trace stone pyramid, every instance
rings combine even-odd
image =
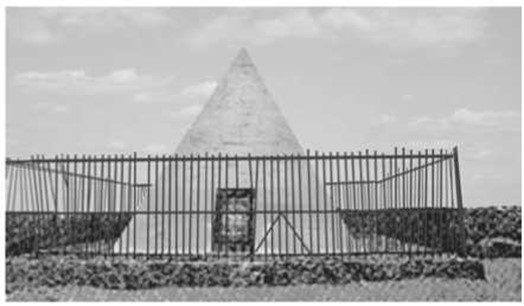
[[[304,154],[303,150],[284,117],[265,86],[246,50],[242,49],[232,63],[228,71],[205,106],[183,138],[176,151],[179,154],[225,153],[244,155],[249,153],[254,154]]]
[[[247,188],[256,189],[255,210],[267,213],[256,213],[254,244],[257,248],[255,252],[271,254],[323,252],[328,248],[338,249],[338,238],[332,237],[331,233],[339,231],[339,219],[336,225],[322,215],[316,220],[317,216],[290,212],[325,206],[331,208],[323,180],[315,175],[315,168],[305,160],[295,160],[292,166],[289,161],[242,161],[237,164],[232,160],[226,164],[222,162],[219,171],[216,163],[200,161],[198,165],[192,166],[187,162],[165,168],[153,178],[153,183],[159,184],[169,173],[172,177],[172,183],[161,196],[166,210],[179,212],[171,215],[137,215],[124,232],[121,239],[115,243],[115,250],[121,248],[141,253],[154,253],[203,254],[212,252],[211,238],[213,234],[212,213],[189,216],[188,211],[215,211],[217,190],[221,188]],[[229,69],[202,110],[188,130],[176,150],[177,157],[213,155],[245,156],[249,154],[256,156],[303,155],[304,151],[266,87],[246,50],[242,49],[232,63]],[[159,196],[152,193],[152,201],[160,201]],[[319,188],[315,188],[316,180],[320,181]],[[292,175],[294,184],[290,184]],[[145,204],[140,210],[146,210]]]

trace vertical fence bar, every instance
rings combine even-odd
[[[112,175],[112,167],[111,159],[112,161],[111,155],[108,155],[107,160],[107,196],[108,194],[107,201],[107,205],[106,210],[102,212],[113,222],[113,218],[115,215],[111,213],[112,209],[111,205],[112,205],[111,199],[112,195],[111,181],[113,180]],[[106,245],[106,255],[110,255],[111,252],[110,247],[111,249],[110,240],[113,237],[108,237],[107,233],[105,238],[104,236],[104,241]],[[116,180],[116,177],[113,179]],[[102,217],[103,219],[103,214]]]
[[[154,238],[154,256],[158,256],[158,242],[159,230],[158,223],[159,225],[158,219],[159,211],[158,188],[159,183],[158,174],[158,170],[159,156],[155,154],[154,161],[154,183],[153,183],[155,187],[154,196],[154,205],[155,209],[154,214],[154,234],[153,232]],[[162,235],[161,239],[163,239],[163,230],[161,230],[162,234]]]
[[[413,176],[414,171],[413,168],[413,151],[414,150],[410,149],[409,154],[409,181],[408,185],[409,191],[409,200],[408,200],[410,211],[410,216],[414,216],[412,220],[409,220],[409,224],[410,230],[409,234],[410,248],[410,256],[412,255],[413,251],[413,247],[418,246],[418,244],[414,237],[415,233],[416,225],[414,230],[413,225],[413,220],[417,219],[415,216],[417,214],[417,210],[414,209],[413,204],[414,193]]]
[[[162,156],[160,169],[162,173],[161,174],[162,181],[161,182],[161,191],[162,213],[161,226],[162,230],[161,247],[161,255],[165,255],[165,234],[166,236],[165,229],[165,218],[166,214],[165,203],[165,195],[166,191],[165,180],[165,175],[166,169],[165,164],[166,160],[166,156],[164,153]],[[169,228],[167,235],[168,233],[168,240],[170,235],[170,230]],[[172,216],[168,215],[169,219]]]
[[[182,222],[182,231],[181,235],[182,241],[182,256],[186,255],[185,243],[186,231],[186,216],[185,212],[187,212],[186,207],[186,157],[184,154],[182,157],[182,200],[181,198],[182,204],[181,214]]]
[[[172,156],[168,156],[168,187],[167,185],[168,191],[168,254],[169,256],[173,255],[172,248],[172,219],[177,216],[173,214],[173,210],[172,191],[173,187],[172,182],[172,164],[173,158]],[[164,170],[162,171],[165,171],[165,167]],[[176,221],[175,224],[177,224]],[[175,234],[176,236],[176,231]]]
[[[87,179],[85,183],[87,184],[86,199],[85,208],[86,206],[86,212],[88,212],[90,217],[91,215],[92,217],[91,202],[91,174],[92,160],[91,155],[87,155],[86,157],[85,155],[87,167]],[[90,247],[91,241],[90,239],[86,237],[85,245],[84,249],[86,253],[90,252]]]
[[[127,165],[128,171],[127,175],[128,179],[127,192],[127,198],[126,198],[128,210],[129,213],[133,215],[131,220],[135,220],[135,221],[131,221],[133,224],[136,223],[136,211],[132,205],[132,193],[131,195],[132,187],[132,156],[128,155]],[[131,256],[130,255],[130,237],[131,237],[134,226],[131,228],[129,227],[126,231],[127,235],[126,236],[126,250],[125,252],[127,257]]]
[[[360,208],[361,212],[365,209],[365,195],[363,181],[364,183],[364,177],[363,179],[364,172],[362,151],[359,151],[358,158],[359,156],[359,176],[360,184],[359,182],[360,190]],[[360,217],[362,221],[364,234],[363,232],[362,237],[362,247],[364,255],[367,255],[368,250],[367,252],[366,228],[366,224],[365,215],[361,213],[360,213]]]
[[[219,210],[223,210],[223,208],[219,206],[219,202],[215,202],[216,208],[214,208],[215,214],[214,213],[215,226],[216,226],[214,235],[216,238],[214,239],[215,243],[218,243],[218,245],[215,245],[215,250],[217,250],[217,255],[219,259],[221,255],[222,238],[221,240],[221,227],[224,226],[219,218],[222,218],[223,213],[224,212]],[[219,153],[218,156],[218,173],[217,190],[221,190],[221,153]]]
[[[229,204],[227,201],[225,204],[225,213],[224,213],[226,217],[225,220],[226,235],[225,235],[225,257],[228,258],[229,256],[229,242],[230,242],[228,233],[229,231]],[[226,195],[229,188],[229,157],[227,153],[225,156],[225,185]],[[224,237],[220,237],[223,239]],[[222,243],[223,247],[224,243]]]
[[[424,181],[424,206],[425,210],[424,227],[424,243],[425,247],[424,250],[424,254],[426,257],[428,250],[428,245],[430,245],[428,230],[428,225],[429,221],[430,213],[428,209],[428,171],[429,173],[428,165],[429,159],[428,154],[428,149],[425,149],[425,154]]]
[[[402,224],[399,224],[398,220],[401,215],[398,210],[400,206],[400,196],[398,172],[399,172],[398,165],[398,158],[399,152],[397,146],[394,149],[394,169],[393,174],[394,188],[393,186],[394,193],[395,225],[395,230],[394,228],[395,234],[394,233],[395,241],[395,252],[399,252],[399,243],[403,248],[403,244],[400,237],[401,233],[401,228]]]
[[[190,163],[189,168],[190,166],[189,172],[190,170],[189,187],[189,211],[187,215],[189,219],[189,226],[188,235],[189,233],[188,242],[189,256],[191,259],[192,253],[192,247],[194,246],[192,238],[192,233],[193,229],[192,225],[193,211],[192,205],[193,207],[193,171],[194,157],[192,153],[190,156]]]
[[[275,203],[274,194],[274,158],[270,157],[270,189],[271,191],[270,196],[271,200],[270,207],[270,213],[272,224],[275,220],[274,219],[274,214],[275,210],[274,207]],[[274,257],[274,240],[275,233],[274,235],[274,231],[270,226],[271,233],[268,234],[271,235],[271,256]]]
[[[315,183],[316,205],[315,209],[316,221],[316,227],[315,227],[317,235],[317,254],[320,254],[320,250],[321,242],[320,234],[321,230],[320,225],[320,200],[319,189],[320,191],[319,184],[319,160],[318,151],[315,151],[314,159],[315,163],[315,172],[314,170]]]
[[[196,166],[197,170],[197,179],[196,184],[197,182],[196,193],[196,255],[198,256],[202,255],[200,253],[200,220],[201,216],[200,211],[201,213],[200,206],[200,171],[201,173],[200,164],[200,157],[202,156],[197,156],[197,162]]]
[[[29,170],[25,164],[23,170],[24,176],[24,182],[23,186],[25,186],[24,190],[25,192],[26,206],[26,211],[29,215],[30,220],[33,225],[30,231],[31,232],[30,236],[37,237],[38,232],[37,231],[39,226],[35,226],[35,222],[38,212],[35,215],[34,204],[34,196],[32,192],[29,175]],[[33,254],[36,255],[37,253],[37,244],[33,238],[32,244]],[[63,248],[65,248],[63,241]]]
[[[146,257],[149,257],[150,243],[150,222],[151,204],[150,202],[151,194],[150,188],[148,188],[147,195],[147,210],[146,215],[147,219],[146,226]],[[147,185],[151,187],[151,157],[149,154],[147,157]],[[133,186],[133,190],[136,195],[136,185],[134,184]],[[138,239],[135,235],[134,240]],[[136,207],[136,203],[135,201],[135,205]]]
[[[442,220],[444,212],[443,207],[444,203],[443,198],[442,200],[444,194],[443,183],[443,175],[442,177],[443,169],[442,169],[444,158],[444,150],[440,148],[439,167],[439,190],[440,188],[439,195],[439,211],[438,216],[439,220],[438,229],[438,237],[439,255],[442,256],[443,249],[444,245],[443,233],[442,228],[443,224],[443,220]]]
[[[207,237],[208,233],[207,229],[208,221],[208,213],[210,210],[208,203],[208,197],[207,199],[208,193],[208,154],[206,151],[205,155],[204,168],[204,193],[203,191],[204,197],[204,229],[203,227],[204,233],[204,259],[208,258],[207,257]]]
[[[74,189],[73,200],[73,210],[75,214],[75,219],[82,219],[83,216],[78,212],[83,212],[79,209],[78,200],[78,175],[77,171],[78,156],[75,154],[73,157],[73,168],[74,186],[73,191]],[[76,234],[75,236],[76,231],[77,231],[75,226],[74,226],[76,222],[74,222],[73,225],[72,229],[73,233],[73,242],[74,240],[76,245],[78,242],[76,239]],[[77,252],[76,247],[75,248],[75,252]]]
[[[350,259],[352,250],[351,245],[352,245],[351,241],[350,230],[350,219],[349,219],[351,211],[350,212],[350,207],[349,202],[350,204],[349,189],[349,185],[346,184],[344,187],[345,189],[345,203],[344,207],[347,211],[347,215],[343,216],[346,218],[346,222],[348,222],[344,225],[346,226],[345,232],[347,233],[347,241],[348,259]],[[344,152],[344,165],[345,181],[349,183],[348,166],[348,157],[347,152]]]
[[[296,222],[296,218],[295,187],[294,164],[295,159],[294,158],[294,154],[290,154],[290,173],[291,171],[290,180],[291,194],[292,214],[292,222],[294,227],[296,227],[297,223]],[[297,256],[296,245],[296,237],[294,237],[293,242],[293,254]],[[303,234],[301,231],[300,233],[301,237]]]
[[[455,171],[455,183],[457,199],[457,205],[459,213],[460,219],[460,240],[459,255],[464,256],[466,255],[465,242],[465,233],[464,216],[464,212],[462,194],[459,162],[458,147],[455,146],[453,149],[453,155]]]
[[[19,179],[20,201],[20,207],[16,209],[22,212],[26,212],[27,210],[28,209],[24,209],[24,205],[27,205],[27,193],[26,189],[27,190],[25,182],[25,172],[23,167],[18,167]],[[28,227],[23,229],[24,234],[30,235],[31,230],[30,227]],[[23,241],[23,246],[22,244],[23,249],[28,249],[28,245],[29,241],[25,240],[27,241]],[[55,221],[58,215],[58,214],[55,215]],[[18,217],[20,218],[18,219],[22,218],[24,217]],[[32,223],[32,218],[30,220]],[[29,215],[28,220],[30,217]]]
[[[276,178],[277,204],[277,217],[282,218],[281,211],[282,213],[281,200],[281,185],[280,174],[281,176],[280,167],[280,160],[277,158],[275,159],[276,163]],[[279,220],[280,224],[278,226],[278,234],[277,232],[278,240],[278,250],[280,257],[282,253],[282,241],[281,237],[282,233],[282,219],[281,219]]]
[[[35,156],[32,156],[31,170],[33,181],[35,196],[38,214],[37,215],[37,228],[41,229],[43,224],[44,224],[45,220],[46,219],[42,218],[42,213],[44,213],[44,209],[40,190],[41,189],[39,184],[37,180],[37,174],[36,172],[38,168],[37,161]],[[40,247],[38,245],[37,250],[37,257],[39,254],[39,249]],[[39,230],[41,235],[43,232],[42,230]]]
[[[432,158],[431,159],[431,215],[430,213],[431,219],[431,224],[432,226],[431,235],[432,257],[435,257],[436,247],[436,227],[435,204],[436,201],[435,196],[436,198],[435,189],[436,189],[435,182],[435,151],[433,148],[431,151]]]
[[[379,215],[379,219],[382,214],[386,214],[387,212],[387,186],[388,182],[386,181],[387,173],[386,161],[386,157],[384,153],[382,153],[381,157],[382,175],[383,179],[381,180],[382,190],[382,199],[383,197],[382,211]],[[387,240],[387,236],[386,238],[382,235],[379,236],[379,237],[383,246],[380,252],[383,253],[386,251]],[[387,219],[385,219],[386,225],[382,224],[383,229],[387,224]],[[376,231],[382,233],[382,230],[378,231]],[[379,228],[380,230],[380,226],[379,224]]]
[[[254,206],[251,211],[253,223],[251,235],[251,239],[253,239],[253,244],[252,242],[250,251],[251,257],[251,261],[255,261],[255,242],[257,223],[257,216],[256,212],[258,209],[258,197],[256,196],[258,192],[258,177],[259,169],[258,171],[259,165],[259,159],[257,156],[255,159],[255,193]]]
[[[215,205],[213,205],[215,199],[214,196],[214,189],[215,191],[214,184],[215,178],[214,171],[215,157],[212,153],[211,158],[211,177],[210,204],[209,210],[211,211],[210,220],[211,218],[211,223],[213,223],[215,214],[214,215],[215,209]],[[213,232],[211,232],[211,236],[210,238],[211,240],[212,250],[214,250]],[[214,227],[212,227],[213,231]]]
[[[335,155],[336,161],[337,180],[338,202],[338,208],[337,208],[339,224],[339,231],[338,229],[339,237],[339,255],[341,259],[343,257],[344,249],[343,233],[344,229],[343,230],[342,216],[343,218],[342,211],[342,195],[341,189],[342,184],[341,186],[340,164],[341,162],[339,152],[336,152],[336,157]]]
[[[37,211],[37,225],[38,229],[41,229],[42,227],[43,222],[45,222],[45,219],[42,219],[42,214],[44,211],[44,205],[41,201],[40,192],[40,187],[36,179],[37,163],[35,156],[31,156],[31,176],[33,179],[33,184],[35,196]],[[36,255],[38,256],[39,255],[40,247],[37,247],[37,251]],[[40,232],[39,234],[41,235],[43,231],[41,230],[36,230]]]
[[[422,208],[422,181],[423,169],[421,168],[422,160],[422,152],[418,150],[417,163],[417,168],[421,170],[416,171],[417,187],[417,209],[422,212],[418,214],[421,216],[421,217],[417,224],[417,228],[421,228],[423,233],[424,229],[425,212]],[[421,235],[417,232],[417,253],[420,253],[420,246],[422,245],[425,251],[425,241],[423,237],[421,240]],[[421,223],[422,220],[422,225]]]
[[[385,247],[384,249],[386,253],[395,252],[396,246],[391,243],[396,241],[395,230],[396,229],[395,222],[395,206],[396,201],[394,197],[394,157],[387,158],[384,154],[384,163],[386,167],[383,171],[387,172],[386,177],[384,184],[385,192],[385,209],[384,214],[388,214],[384,221],[386,222],[385,231],[390,234],[384,234],[383,238]]]
[[[328,229],[327,202],[327,193],[328,191],[326,187],[327,176],[326,173],[326,157],[324,153],[321,154],[322,164],[322,178],[323,182],[322,186],[323,196],[322,213],[324,217],[323,219],[324,221],[324,226],[325,246],[324,244],[325,250],[325,255],[327,256],[329,252],[329,238],[328,233],[329,233]]]
[[[35,237],[39,237],[41,225],[41,221],[40,214],[41,214],[38,196],[36,188],[36,183],[34,179],[34,156],[31,156],[31,161],[27,167],[26,165],[27,174],[28,178],[27,179],[29,192],[31,196],[32,205],[30,211],[33,217]],[[33,241],[34,253],[38,258],[39,247],[38,243],[40,239],[36,240],[38,241]]]
[[[254,207],[256,199],[256,189],[254,189],[252,165],[252,158],[250,153],[248,153],[247,164],[248,164],[249,178],[249,187],[251,191],[255,190],[254,198],[251,198],[252,202],[248,208],[248,226],[247,233],[248,239],[249,241],[254,240],[254,236],[252,228],[253,220],[253,215],[252,211],[254,210]],[[247,250],[248,254],[249,260],[252,261],[254,260],[253,255],[253,250],[251,246],[251,243],[249,243],[250,248]],[[245,248],[243,248],[243,252],[246,252]]]
[[[121,181],[120,190],[120,195],[119,216],[120,222],[126,224],[126,228],[123,229],[123,231],[120,231],[120,239],[119,237],[118,255],[122,255],[123,249],[124,232],[125,232],[127,237],[129,232],[128,227],[129,223],[122,221],[126,220],[129,212],[124,207],[125,203],[124,198],[124,192],[126,184],[124,178],[125,165],[124,160],[124,156],[122,153],[119,158],[120,160],[119,164],[120,168],[119,175],[120,173],[120,183]],[[115,155],[115,158],[118,158],[118,155]],[[115,167],[118,165],[115,163]]]
[[[289,208],[288,201],[289,200],[288,195],[288,167],[287,162],[288,158],[285,154],[283,157],[284,165],[283,163],[284,169],[284,200],[285,205],[284,210],[287,212],[283,215],[287,220]],[[286,224],[285,227],[285,253],[287,257],[289,253],[288,245],[289,243],[288,239],[289,233],[289,225],[285,223],[282,222],[284,220],[281,220],[281,225],[282,224]],[[281,187],[280,185],[279,183],[279,187]]]
[[[366,183],[367,189],[366,187],[367,195],[367,203],[366,207],[363,208],[369,212],[369,213],[366,214],[366,219],[368,219],[370,224],[369,225],[368,234],[369,232],[368,247],[368,251],[369,253],[373,252],[373,248],[372,246],[375,239],[376,241],[376,236],[374,235],[373,234],[371,230],[372,226],[372,213],[371,215],[372,209],[372,199],[371,201],[372,196],[370,186],[371,188],[371,182],[370,167],[370,163],[369,159],[370,159],[369,149],[365,150],[366,159],[365,157],[366,171]]]
[[[375,228],[375,232],[374,234],[375,240],[374,253],[378,253],[379,247],[378,223],[379,222],[378,215],[379,208],[378,207],[379,196],[378,193],[378,180],[379,182],[378,173],[378,157],[377,152],[375,149],[373,158],[374,164],[373,163],[374,175],[373,183],[374,189],[374,202],[375,210],[372,216],[373,216],[373,223]]]
[[[351,184],[352,186],[352,190],[353,200],[350,206],[352,206],[350,208],[352,212],[351,213],[356,215],[358,211],[357,202],[357,190],[356,185],[354,182],[356,181],[355,160],[355,156],[354,152],[351,152],[351,169],[352,177],[351,179],[353,183]],[[355,232],[355,234],[354,235],[350,235],[350,238],[354,238],[355,249],[355,253],[359,253],[360,248],[359,246],[360,244],[358,240],[359,240],[357,236],[359,232]],[[351,228],[351,224],[348,223],[348,227]],[[361,220],[357,221],[360,222]],[[357,231],[356,229],[353,230]]]
[[[264,202],[263,206],[264,230],[268,230],[267,227],[267,214],[268,216],[267,209],[267,190],[268,192],[266,177],[267,177],[266,164],[266,158],[262,158],[262,162],[263,180],[263,202]],[[264,257],[267,262],[268,256],[268,247],[267,240],[266,240],[262,243],[264,243]],[[265,233],[262,234],[265,236]]]
[[[304,213],[307,209],[304,204],[303,200],[302,189],[302,161],[301,157],[298,153],[296,156],[297,168],[298,190],[298,195],[297,193],[298,198],[299,208],[300,212],[298,218],[299,216],[300,224],[300,234],[303,240],[305,240],[304,225]],[[303,255],[304,253],[304,247],[302,244],[300,254]],[[307,160],[305,161],[309,163],[309,160],[305,159]],[[308,241],[304,241],[305,244]],[[310,232],[309,235],[310,237]]]
[[[101,166],[101,170],[100,177],[96,179],[99,183],[99,189],[98,194],[99,204],[98,208],[99,216],[101,216],[103,212],[104,194],[104,180],[105,166],[104,168],[105,162],[104,164],[105,155],[101,155],[99,162]],[[97,243],[98,249],[98,254],[102,255],[104,254],[103,245],[103,241],[102,237],[97,237],[98,239]]]
[[[331,203],[330,207],[331,221],[332,237],[331,241],[332,245],[332,255],[335,256],[336,254],[336,242],[335,231],[335,227],[334,210],[335,212],[333,197],[334,192],[333,191],[333,187],[331,187],[330,201]],[[329,152],[329,178],[331,184],[333,181],[333,157],[331,152]],[[328,185],[326,185],[326,191],[329,190]],[[327,213],[326,216],[327,218]]]
[[[404,146],[402,149],[402,194],[402,202],[401,200],[402,206],[401,221],[402,225],[401,232],[402,252],[405,253],[407,252],[410,257],[411,255],[411,247],[412,243],[410,239],[411,226],[410,225],[410,219],[409,217],[411,213],[407,199],[407,195],[406,177],[407,179],[406,170],[406,150]]]
[[[309,224],[308,222],[309,229],[308,236],[309,234],[310,250],[312,252],[314,252],[313,247],[313,234],[314,236],[313,229],[313,205],[312,194],[311,189],[312,191],[311,180],[311,158],[310,151],[308,148],[306,151],[306,156],[307,178],[307,182],[308,204],[308,216]],[[317,243],[318,245],[318,241],[317,239]]]
[[[137,205],[136,196],[137,174],[137,165],[138,161],[137,158],[137,154],[138,153],[134,152],[133,157],[133,189],[132,187],[133,193],[133,199],[134,215],[136,219],[137,213]],[[134,226],[133,231],[134,231],[133,236],[133,257],[136,258],[136,252],[137,254],[136,247],[137,234],[136,231],[136,223],[138,222],[133,222]],[[147,193],[149,198],[150,182],[149,180],[147,183],[148,189]],[[147,241],[149,241],[149,237],[148,236]],[[149,252],[149,249],[146,251]]]
[[[174,160],[175,164],[175,181],[174,185],[175,189],[175,197],[174,195],[175,204],[174,206],[175,210],[174,214],[175,218],[175,234],[174,232],[175,240],[175,257],[178,258],[179,254],[179,247],[180,249],[179,242],[179,219],[180,215],[178,209],[179,201],[178,203],[179,193],[179,175],[178,168],[180,160],[179,161],[178,154],[175,154]]]
[[[452,164],[453,162],[453,158],[451,158],[447,160],[448,168],[448,172],[449,176],[447,176],[449,179],[449,184],[447,185],[447,189],[449,189],[449,198],[448,200],[450,201],[449,205],[452,210],[452,214],[450,224],[451,228],[449,229],[452,231],[450,237],[451,235],[451,251],[453,252],[457,251],[457,242],[455,239],[456,229],[455,229],[457,218],[458,217],[455,212],[454,210],[455,206],[454,204],[453,177],[453,169]]]
[[[95,155],[91,155],[93,171],[92,177],[90,177],[92,188],[92,207],[93,213],[91,219],[95,221],[98,211],[97,200],[98,202],[98,187],[96,179],[98,176],[98,167],[97,158]],[[90,248],[92,249],[92,253],[98,255],[98,238],[99,237],[95,236],[91,239],[93,239],[90,244]],[[57,170],[58,172],[58,168],[57,166]],[[57,183],[58,185],[58,180]],[[57,196],[58,198],[58,193]]]
[[[42,180],[43,172],[45,168],[42,165],[41,157],[37,155],[36,160],[38,171],[38,185],[41,187],[39,188],[40,194],[40,198],[42,202],[42,208],[44,213],[42,217],[44,223],[47,227],[49,224],[49,205],[48,201],[46,185],[44,185],[44,181]],[[44,205],[44,201],[45,203],[45,208]]]

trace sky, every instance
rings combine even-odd
[[[390,154],[395,146],[418,150],[427,148],[448,149],[458,145],[465,206],[521,205],[521,8],[122,8],[7,8],[6,59],[6,155],[10,157],[27,157],[33,154],[52,156],[59,154],[172,154],[185,132],[211,94],[240,48],[246,47],[266,85],[304,148],[313,150],[347,152],[369,149]]]

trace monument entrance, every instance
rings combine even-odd
[[[232,252],[242,254],[249,254],[253,252],[254,248],[255,235],[254,224],[254,203],[256,193],[254,189],[242,188],[238,189],[218,189],[217,193],[215,218],[213,222],[213,251],[220,253],[225,253]]]

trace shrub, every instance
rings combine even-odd
[[[8,213],[6,217],[6,256],[14,256],[39,250],[64,250],[65,247],[79,245],[80,248],[87,244],[91,244],[97,242],[101,244],[110,245],[119,237],[131,219],[132,215],[128,213],[116,214],[76,214],[67,216],[63,215],[50,214],[40,215],[16,214]]]
[[[485,279],[484,266],[479,261],[462,259],[428,259],[416,258],[391,261],[378,260],[372,261],[354,261],[338,258],[294,258],[264,262],[245,263],[222,261],[198,262],[177,262],[166,260],[140,260],[121,258],[96,258],[85,260],[72,256],[49,256],[45,258],[33,259],[26,257],[16,257],[8,259],[6,265],[6,281],[8,293],[28,286],[35,287],[54,287],[68,285],[90,286],[109,289],[146,289],[170,285],[182,287],[206,287],[217,286],[226,287],[279,286],[301,284],[343,284],[358,281],[372,281],[395,280],[424,277]]]
[[[350,233],[357,234],[375,234],[387,236],[407,243],[411,243],[437,249],[444,252],[457,251],[460,234],[460,217],[458,210],[450,209],[402,209],[404,210],[355,211],[345,210],[340,213]],[[465,247],[466,255],[480,258],[509,257],[521,257],[521,206],[494,206],[478,208],[467,208],[464,212]]]

